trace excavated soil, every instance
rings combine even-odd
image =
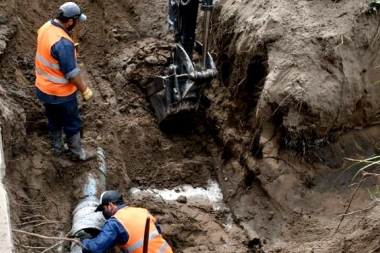
[[[200,111],[190,119],[174,122],[165,129],[160,128],[145,94],[147,87],[156,75],[163,75],[171,61],[172,36],[166,29],[167,0],[88,1],[78,0],[88,19],[79,29],[79,60],[84,78],[94,92],[94,99],[88,102],[80,101],[80,110],[84,120],[83,143],[87,149],[101,147],[106,151],[107,188],[120,190],[126,197],[128,204],[146,207],[161,221],[164,236],[177,252],[380,252],[377,177],[358,184],[361,175],[354,177],[359,166],[349,167],[351,160],[379,154],[380,86],[371,84],[380,77],[377,67],[380,61],[380,19],[377,13],[368,13],[369,3],[364,0],[256,0],[222,0],[214,2],[210,48],[220,74],[205,91]],[[43,107],[34,94],[34,60],[36,44],[36,30],[53,15],[61,2],[38,0],[0,0],[0,113],[6,165],[5,185],[9,193],[12,228],[40,235],[57,237],[65,235],[71,228],[71,214],[76,205],[77,179],[85,172],[97,168],[97,162],[75,163],[65,158],[51,155]],[[185,184],[206,188],[210,180],[217,181],[221,187],[224,202],[217,205],[201,199],[171,201],[152,195],[133,195],[129,189],[175,189]],[[42,252],[58,242],[14,231],[13,238],[16,252]],[[376,173],[376,166],[369,171]],[[200,25],[197,34],[203,31]]]

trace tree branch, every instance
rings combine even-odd
[[[78,239],[63,237],[50,237],[38,234],[28,232],[21,230],[16,229],[12,229],[13,232],[16,232],[26,234],[28,235],[37,237],[50,240],[55,240],[68,241],[73,242],[79,244],[83,249],[83,244]]]

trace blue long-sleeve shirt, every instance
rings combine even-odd
[[[84,239],[82,242],[83,246],[82,253],[104,253],[109,249],[117,244],[121,244],[122,245],[128,242],[129,238],[129,234],[128,233],[120,222],[116,220],[117,219],[112,217],[106,221],[102,228],[102,229],[97,237],[93,239]],[[161,234],[161,229],[157,220],[155,224],[159,233]],[[116,212],[121,209],[127,206],[123,204],[118,206]]]
[[[51,47],[51,56],[59,62],[60,70],[65,74],[65,78],[69,80],[80,74],[80,70],[77,65],[75,54],[75,47],[72,41],[71,41],[63,37]],[[66,102],[75,98],[76,92],[70,95],[61,97],[62,96],[56,96],[47,94],[36,88],[36,93],[38,98],[42,101],[46,103],[53,104],[57,104]],[[50,21],[52,25],[56,26],[62,29],[71,36],[70,32],[68,31],[58,23],[51,19]]]

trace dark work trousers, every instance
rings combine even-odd
[[[51,133],[57,133],[63,131],[67,138],[71,137],[81,131],[82,123],[82,119],[79,112],[78,105],[78,101],[76,97],[75,98],[65,102],[57,104],[52,104],[44,103],[47,118],[48,122],[48,128]]]

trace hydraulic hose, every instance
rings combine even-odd
[[[207,69],[206,60],[207,62],[208,46],[208,42],[210,26],[211,12],[213,8],[213,1],[211,0],[203,0],[202,4],[201,5],[201,10],[205,11],[204,12],[204,22],[203,27],[204,25],[203,36],[203,43],[202,60],[202,64],[203,70]]]
[[[180,2],[182,6],[186,6],[190,4],[193,0],[188,0],[185,2],[184,0],[180,0]]]

